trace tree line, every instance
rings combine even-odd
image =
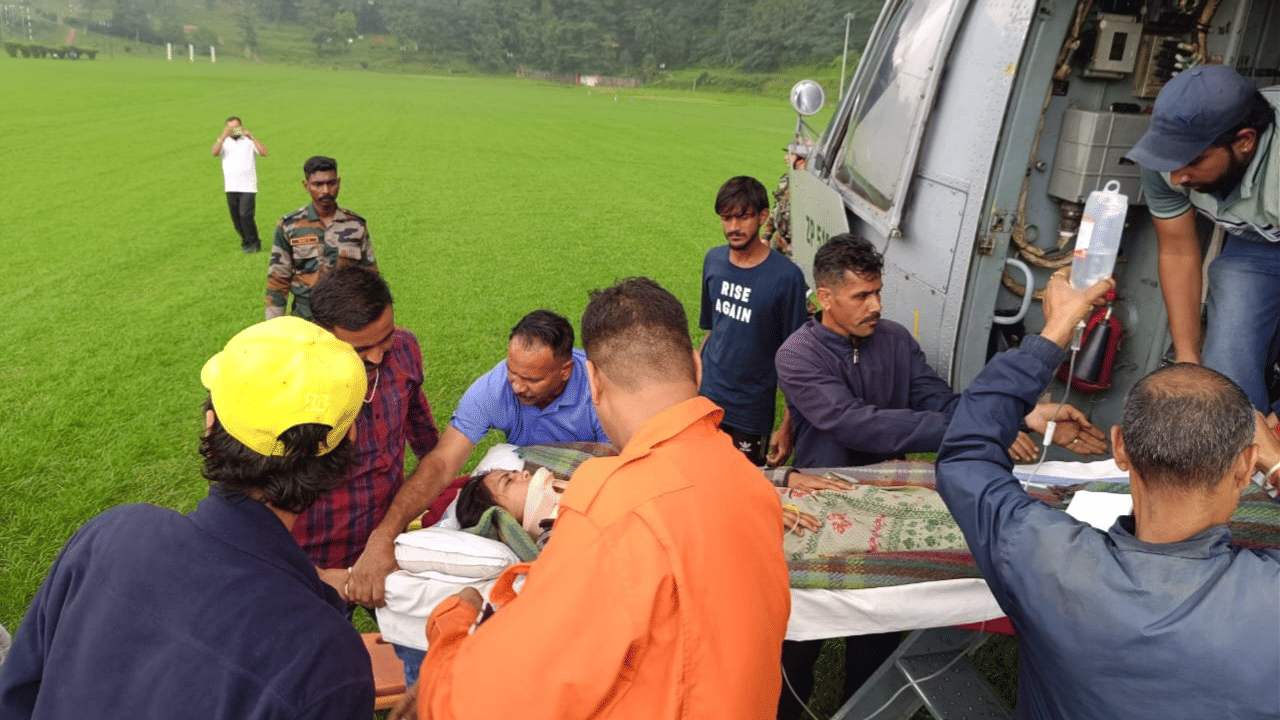
[[[880,0],[512,0],[199,0],[209,9],[223,9],[231,15],[242,37],[221,39],[257,51],[259,21],[297,26],[313,40],[318,54],[344,51],[349,38],[377,33],[408,51],[443,60],[458,60],[489,72],[506,72],[521,67],[560,74],[653,75],[658,72],[701,64],[760,72],[812,61],[830,62],[841,54],[845,30],[845,13],[858,13],[849,47],[860,50],[879,10]],[[218,39],[208,28],[198,28],[198,39],[175,23],[153,21],[167,0],[83,0],[84,21],[68,18],[69,23],[89,25],[93,31],[146,42],[192,42],[202,46]],[[170,7],[163,14],[173,17],[176,8]]]
[[[854,5],[864,6],[864,19],[872,20],[880,5],[873,0],[840,1],[836,0],[651,0],[639,3],[616,0],[379,0],[379,10],[389,32],[401,41],[414,42],[420,48],[461,56],[478,66],[495,70],[521,65],[557,73],[586,73],[617,74],[640,71],[646,74],[697,64],[737,67],[749,71],[767,71],[815,59],[828,60],[840,54],[845,27],[844,14]]]

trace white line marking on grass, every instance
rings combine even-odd
[[[707,104],[714,104],[722,102],[710,99],[686,98],[669,97],[665,96],[643,95],[633,95],[632,99],[662,100],[661,101],[681,102]]]

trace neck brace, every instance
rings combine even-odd
[[[552,472],[546,468],[539,468],[531,479],[527,491],[524,514],[522,520],[522,527],[536,540],[543,534],[542,521],[548,519],[554,520],[557,516],[561,491],[557,488],[558,482]]]

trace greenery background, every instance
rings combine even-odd
[[[65,0],[25,0],[0,6],[0,32],[10,40],[38,40],[52,45],[69,44],[113,54],[152,54],[168,41],[184,49],[189,42],[205,55],[212,44],[225,56],[244,56],[268,61],[417,70],[430,65],[455,71],[505,73],[521,68],[559,73],[642,77],[651,84],[692,69],[719,74],[726,69],[770,73],[798,63],[830,63],[839,59],[846,30],[853,50],[862,48],[881,4],[875,0],[645,0],[639,3],[620,0]],[[861,21],[846,24],[846,13],[854,13]],[[70,29],[77,30],[73,43],[64,41]]]
[[[716,187],[731,174],[755,174],[771,185],[780,173],[792,117],[784,100],[637,91],[603,92],[539,82],[316,72],[266,66],[144,61],[80,63],[0,58],[10,79],[7,131],[0,139],[11,270],[0,295],[11,316],[0,328],[0,407],[0,483],[0,622],[12,628],[56,550],[77,525],[109,504],[142,500],[185,509],[204,493],[194,454],[203,391],[198,368],[237,331],[261,318],[267,254],[241,255],[226,212],[219,162],[207,153],[227,114],[237,113],[271,151],[259,164],[259,230],[269,239],[273,220],[309,200],[300,185],[302,160],[314,153],[338,157],[344,182],[340,202],[367,217],[379,263],[396,296],[397,321],[418,333],[427,359],[426,389],[442,424],[471,380],[502,357],[508,329],[528,310],[543,306],[577,319],[589,290],[629,275],[650,274],[696,311],[701,258],[707,248],[723,241],[712,207]]]
[[[115,0],[105,3],[32,5],[31,41],[60,47],[75,27],[74,45],[100,50],[96,62],[0,58],[7,113],[0,151],[8,163],[0,178],[11,267],[0,294],[11,315],[0,327],[0,622],[14,630],[57,551],[80,523],[114,503],[150,502],[186,511],[206,492],[194,450],[200,426],[198,369],[234,332],[260,319],[267,255],[241,255],[223,203],[219,162],[206,154],[227,115],[239,114],[272,152],[259,162],[258,222],[266,240],[276,217],[305,203],[299,166],[312,153],[336,156],[344,178],[341,204],[367,216],[380,265],[396,296],[398,323],[418,333],[427,360],[426,389],[442,425],[468,383],[501,357],[508,329],[527,310],[545,306],[577,320],[590,289],[636,273],[652,275],[680,297],[696,323],[700,263],[706,248],[724,241],[711,207],[716,187],[731,174],[752,174],[772,188],[794,125],[785,90],[803,75],[821,80],[835,102],[843,17],[821,2],[795,6],[828,54],[786,39],[798,28],[774,1],[654,4],[665,37],[686,33],[656,72],[634,30],[643,13],[619,7],[584,14],[585,3],[512,2],[513,16],[531,21],[499,62],[490,62],[463,42],[490,27],[473,21],[497,6],[488,0],[431,0],[394,0],[381,7],[388,33],[333,34],[360,5],[314,2],[261,2],[170,4],[157,0]],[[643,75],[644,89],[590,89],[486,75],[526,65],[540,70]],[[587,17],[556,61],[531,40],[564,17]],[[164,60],[164,38],[218,45],[220,62]],[[816,708],[820,716],[835,710],[839,670],[826,670]],[[860,48],[876,12],[864,10],[849,45]],[[716,18],[700,29],[679,24],[664,12]],[[12,4],[0,29],[9,42],[19,36]],[[747,50],[791,42],[792,54],[761,55]],[[410,32],[404,23],[414,11],[438,18]],[[996,674],[1010,675],[1012,659],[997,659]],[[591,50],[609,36],[611,57]],[[810,121],[821,129],[831,109]],[[611,30],[600,18],[622,18]]]

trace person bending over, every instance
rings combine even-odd
[[[523,317],[510,332],[506,357],[469,386],[435,447],[423,457],[400,488],[385,515],[369,535],[362,559],[369,571],[354,571],[348,598],[367,607],[383,607],[385,577],[397,569],[394,554],[395,539],[409,523],[423,514],[449,482],[456,478],[476,444],[493,428],[503,432],[507,443],[523,445],[569,441],[609,442],[591,401],[586,372],[586,354],[573,348],[575,334],[568,320],[548,310],[536,310]]]

